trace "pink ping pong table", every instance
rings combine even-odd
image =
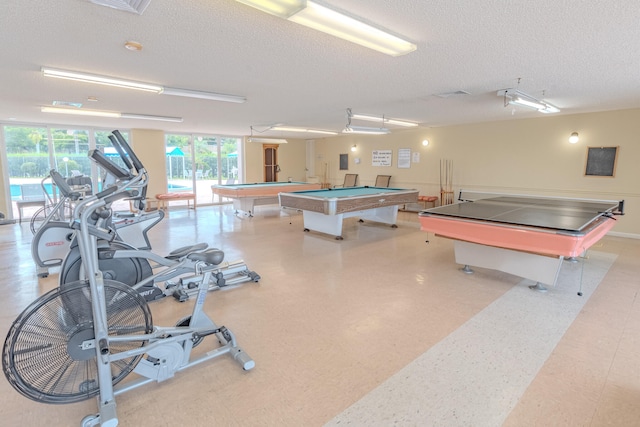
[[[559,198],[473,192],[462,190],[457,203],[429,209],[418,213],[422,230],[453,239],[456,262],[464,265],[463,272],[473,273],[470,265],[502,271],[536,281],[535,290],[546,291],[544,284],[555,285],[564,258],[572,259],[583,254],[613,228],[616,222],[615,215],[623,214],[624,201]]]

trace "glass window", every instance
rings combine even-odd
[[[52,129],[51,134],[53,146],[54,160],[54,168],[65,177],[80,176],[91,176],[91,163],[87,155],[89,148],[88,130],[66,129]]]
[[[46,190],[51,198],[52,190],[51,185],[45,186],[43,179],[47,177],[51,168],[46,128],[30,127],[4,126],[4,137],[5,141],[12,208],[14,218],[29,217],[36,211],[41,208],[36,202],[40,200],[44,202],[47,198]],[[20,216],[17,203],[22,201],[33,202],[33,205],[24,204]]]

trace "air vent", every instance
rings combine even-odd
[[[470,95],[470,93],[466,91],[462,90],[458,90],[456,91],[448,92],[437,94],[435,94],[435,96],[443,98],[447,98],[456,96],[469,95]]]
[[[71,102],[67,101],[57,101],[57,100],[52,102],[52,105],[55,106],[69,107],[80,108],[82,107],[82,103]]]
[[[141,15],[145,10],[151,1],[152,0],[89,0],[95,4],[100,5]]]

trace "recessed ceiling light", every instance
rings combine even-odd
[[[124,46],[125,46],[126,49],[133,51],[141,51],[143,47],[141,43],[134,41],[127,41]]]
[[[88,98],[87,96],[87,101],[92,102],[97,102],[98,100],[98,98],[94,96],[89,96]]]

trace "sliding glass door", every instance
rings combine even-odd
[[[189,135],[167,134],[165,139],[166,145],[166,170],[170,192],[177,192],[182,191],[195,192],[197,205],[216,204],[225,202],[212,194],[211,185],[226,184],[233,182],[239,182],[240,172],[238,155],[241,139],[236,137],[229,137],[206,135]]]

